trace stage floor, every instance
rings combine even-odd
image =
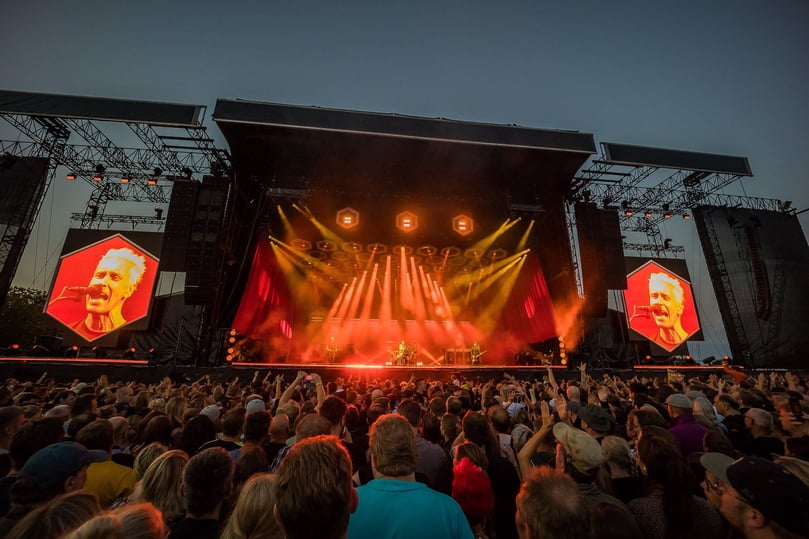
[[[113,381],[122,380],[149,383],[158,382],[165,376],[187,381],[198,379],[206,374],[216,381],[228,381],[237,376],[243,381],[249,381],[257,370],[263,378],[269,371],[276,374],[281,374],[288,380],[293,379],[298,371],[320,374],[326,381],[349,375],[369,380],[378,379],[408,380],[412,377],[418,378],[448,380],[453,376],[468,380],[481,380],[502,379],[505,373],[520,379],[539,379],[546,374],[546,366],[500,365],[382,365],[348,364],[295,364],[237,363],[219,366],[193,366],[153,363],[143,360],[64,358],[46,358],[14,357],[0,359],[0,379],[14,378],[21,381],[36,380],[45,372],[58,383],[69,383],[76,379],[83,381],[93,380],[104,373]],[[634,375],[650,377],[666,376],[669,371],[674,370],[692,376],[707,376],[712,373],[719,374],[724,371],[721,366],[639,365],[629,369],[610,369],[596,368],[589,370],[592,377],[600,379],[604,373],[617,374],[626,380]],[[561,366],[551,366],[557,379],[580,378],[578,369]]]

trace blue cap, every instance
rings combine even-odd
[[[62,484],[70,477],[77,474],[81,469],[93,462],[102,462],[108,460],[108,453],[103,450],[88,450],[83,445],[76,442],[62,442],[49,445],[35,452],[28,460],[19,472],[18,478],[29,478],[37,488],[47,488]]]

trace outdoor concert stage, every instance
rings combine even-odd
[[[208,373],[214,381],[228,381],[237,376],[244,382],[251,380],[255,370],[263,377],[269,372],[282,375],[290,382],[300,370],[310,373],[318,373],[327,381],[351,375],[366,380],[381,379],[408,380],[412,377],[448,381],[454,376],[462,380],[501,380],[506,373],[520,379],[540,379],[547,374],[546,367],[535,365],[526,366],[504,365],[415,365],[397,366],[393,365],[333,364],[286,364],[240,363],[218,366],[191,366],[164,364],[152,364],[143,360],[39,358],[0,358],[0,379],[14,378],[21,381],[35,381],[45,372],[59,384],[71,383],[75,378],[84,381],[92,381],[104,374],[114,381],[121,380],[155,384],[167,376],[179,382],[196,380]],[[593,378],[599,379],[605,374],[616,374],[627,380],[633,376],[666,377],[671,370],[691,376],[721,375],[724,369],[720,366],[657,365],[639,365],[629,369],[604,369],[598,368],[588,371]],[[579,370],[555,364],[552,368],[556,379],[580,378]]]

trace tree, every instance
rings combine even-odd
[[[11,287],[7,295],[6,300],[0,311],[0,347],[5,347],[14,344],[19,344],[21,348],[26,349],[30,348],[34,345],[36,340],[42,333],[42,315],[47,298],[47,292],[33,288]]]

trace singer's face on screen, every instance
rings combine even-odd
[[[683,312],[684,306],[681,300],[678,300],[674,287],[671,283],[657,279],[651,279],[649,282],[650,305],[656,308],[653,313],[653,318],[656,324],[660,327],[670,328],[675,326],[680,319]]]
[[[86,311],[96,313],[107,313],[119,306],[134,292],[135,287],[130,278],[134,266],[130,261],[116,257],[104,257],[99,263],[89,283],[90,287],[100,287],[101,291],[97,294],[88,295],[86,299]]]

